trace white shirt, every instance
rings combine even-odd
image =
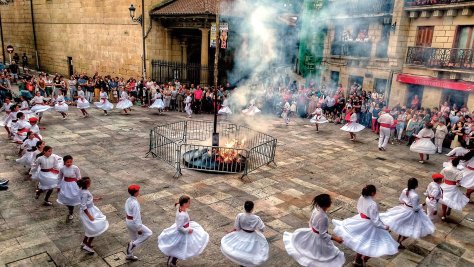
[[[58,95],[56,99],[56,102],[59,103],[60,103],[64,102],[64,96],[62,95]]]
[[[350,122],[357,122],[357,114],[356,113],[352,113],[352,115],[350,117]]]
[[[191,96],[187,96],[185,100],[186,105],[187,104],[189,104],[193,101],[192,100]]]
[[[429,184],[425,193],[425,195],[429,198],[437,201],[442,198],[442,190],[440,186],[440,185],[433,181]]]
[[[380,123],[392,125],[394,124],[394,120],[392,116],[388,113],[386,113],[382,114],[378,119],[379,124]]]
[[[423,129],[419,131],[419,132],[416,136],[419,138],[429,138],[427,137],[431,138],[429,139],[434,138],[434,133],[432,129],[423,128]]]
[[[29,150],[34,147],[35,147],[37,143],[40,140],[35,137],[36,138],[30,139],[29,138],[24,141],[23,142],[21,146],[21,148],[25,150]]]
[[[236,218],[234,225],[234,228],[238,231],[242,229],[245,230],[249,231],[253,231],[258,230],[262,232],[264,230],[265,226],[263,222],[260,217],[251,213],[239,213]]]
[[[43,104],[44,102],[44,97],[42,96],[35,96],[31,101],[31,103],[36,104]]]
[[[370,197],[365,197],[361,196],[358,201],[357,205],[357,209],[359,214],[365,214],[368,218],[369,216],[370,220],[374,225],[376,227],[385,229],[385,226],[379,217],[379,212],[377,203],[369,196]]]
[[[447,180],[456,182],[462,179],[463,175],[462,176],[462,171],[459,170],[450,163],[448,163],[446,167],[440,172],[444,177],[444,180]]]
[[[81,197],[81,202],[80,207],[82,211],[92,208],[94,205],[93,201],[93,197],[89,190],[85,189],[83,189],[82,191],[81,189],[80,199]]]
[[[142,223],[140,209],[140,204],[135,196],[131,196],[126,200],[125,207],[125,212],[127,216],[132,216],[133,218],[132,220],[126,219],[127,223],[129,221],[134,223],[137,231],[141,230],[142,226]]]
[[[59,170],[59,165],[58,156],[54,154],[50,155],[52,156],[46,157],[44,155],[37,158],[34,162],[32,166],[32,168],[33,172],[38,171],[41,169],[54,169]]]
[[[100,94],[100,98],[103,99],[101,100],[108,99],[108,94],[105,92],[101,92]]]
[[[452,156],[454,156],[458,157],[463,156],[469,152],[470,150],[463,147],[457,147],[453,149],[446,155],[450,157]]]
[[[120,100],[124,100],[128,99],[128,95],[127,92],[123,91],[122,90]]]
[[[28,102],[25,100],[23,101],[22,102],[20,108],[20,110],[28,110],[29,108]]]
[[[177,230],[181,232],[182,233],[186,234],[192,229],[189,227],[183,227],[188,224],[189,224],[190,220],[188,213],[186,211],[182,211],[180,212],[178,207],[176,214],[175,225],[176,223]]]
[[[408,197],[406,193],[407,192],[407,188],[403,189],[405,190],[402,190],[399,200],[401,204],[406,204],[407,207],[412,206],[409,208],[411,208],[416,212],[420,210],[419,197],[415,190],[411,189],[408,194]]]
[[[331,235],[328,234],[329,223],[327,215],[323,210],[318,207],[316,207],[313,212],[309,221],[309,227],[319,232],[319,236],[323,239],[327,240],[331,240]]]

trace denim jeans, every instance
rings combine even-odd
[[[405,128],[405,123],[403,122],[398,122],[397,127],[396,125],[397,136],[398,138],[396,139],[401,140],[402,135],[403,131]]]

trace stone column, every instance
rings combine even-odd
[[[181,56],[182,57],[181,61],[183,64],[187,64],[188,62],[187,53],[187,49],[188,45],[186,41],[182,41],[181,43],[181,47],[182,51]]]
[[[166,55],[165,60],[170,61],[172,60],[172,42],[171,29],[165,28],[166,44],[165,43]]]
[[[201,51],[201,67],[202,65],[201,74],[201,85],[207,85],[208,80],[209,66],[208,62],[209,54],[208,56],[209,46],[209,29],[205,28],[200,28],[202,34]],[[206,66],[206,68],[202,67]]]

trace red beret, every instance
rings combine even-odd
[[[439,173],[436,173],[432,175],[432,178],[433,180],[438,179],[442,179],[445,177],[443,175]]]
[[[129,186],[128,189],[128,190],[139,191],[140,190],[140,186],[135,184],[133,184]]]
[[[32,118],[29,118],[29,122],[36,122],[34,123],[38,122],[38,118],[34,117],[30,117]]]

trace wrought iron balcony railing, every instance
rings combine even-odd
[[[330,2],[331,9],[337,12],[334,14],[337,18],[339,14],[342,16],[364,16],[380,14],[390,14],[393,9],[393,4],[394,0],[367,0],[363,1],[353,0],[335,0]]]
[[[474,3],[474,0],[406,0],[405,5],[407,7],[419,7],[426,6],[443,5],[458,4],[467,3],[469,2]]]
[[[331,50],[331,55],[338,56],[356,57],[360,57],[369,58],[371,54],[372,47],[372,43],[370,42],[343,41],[336,41],[332,43]]]
[[[474,49],[446,48],[439,48],[417,47],[409,47],[408,49],[406,61],[407,64],[418,65],[433,68],[458,69],[470,70],[474,70]]]

